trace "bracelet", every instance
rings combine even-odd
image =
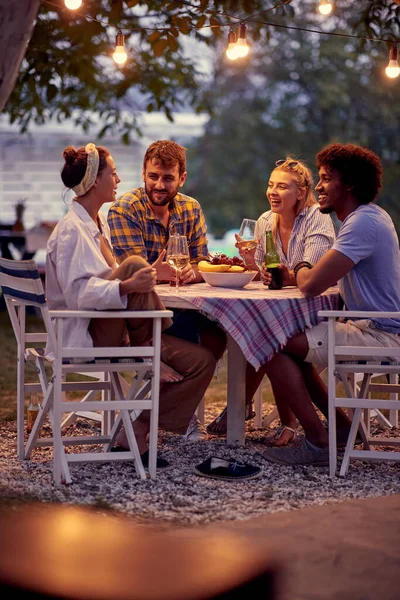
[[[297,278],[297,274],[300,269],[305,268],[312,269],[313,265],[310,263],[306,261],[300,261],[293,269],[293,270],[295,281]]]

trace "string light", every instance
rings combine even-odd
[[[385,70],[386,74],[389,78],[394,78],[398,77],[400,73],[400,69],[398,61],[398,52],[396,44],[393,43],[390,49],[389,56],[389,61],[388,65]]]
[[[116,38],[116,48],[114,54],[113,52],[113,57],[114,61],[118,64],[123,64],[125,63],[127,59],[127,55],[124,46],[124,35],[123,35],[121,30],[118,30]]]
[[[238,58],[241,58],[246,56],[249,52],[249,48],[246,41],[246,31],[247,27],[245,23],[241,23],[239,27],[239,33],[236,44],[236,53]]]
[[[318,8],[320,13],[323,15],[329,15],[332,11],[332,7],[333,9],[332,3],[328,0],[320,0],[320,3]]]
[[[70,9],[73,10],[75,10],[79,8],[82,4],[82,0],[64,0],[65,6]]]
[[[226,56],[231,60],[236,60],[238,57],[237,53],[236,38],[236,33],[231,29],[228,35],[228,47],[226,51]]]
[[[353,34],[331,31],[322,31],[307,27],[299,27],[291,25],[286,25],[265,21],[251,21],[261,13],[245,18],[247,23],[256,22],[268,26],[297,31],[302,31],[312,33],[366,41],[389,43],[385,39],[374,37],[361,36]],[[231,60],[235,60],[248,54],[249,50],[246,40],[246,24],[242,20],[239,29],[239,35],[237,36],[231,27],[228,37],[228,47],[226,51],[227,57]],[[386,75],[391,78],[397,78],[400,74],[400,69],[398,61],[398,55],[396,43],[394,41],[390,50],[389,63],[386,69]],[[115,62],[119,64],[124,64],[127,59],[127,55],[124,46],[124,36],[121,30],[118,30],[116,45],[116,49],[113,55]],[[329,0],[320,0],[319,7],[319,13],[327,15],[331,13],[333,9],[333,2]],[[64,0],[65,6],[74,11],[82,5],[82,0]],[[267,12],[289,3],[292,0],[283,0],[283,1],[262,12]],[[214,11],[207,11],[215,15],[220,15],[239,20],[239,18]],[[86,14],[85,18],[107,25],[108,24]],[[146,28],[138,27],[131,30],[142,30],[157,31],[157,28]],[[54,1],[48,0],[43,0],[44,3],[53,6],[57,6]],[[181,0],[182,4],[191,4],[185,0]],[[400,0],[391,0],[397,4],[400,5]],[[219,24],[218,27],[228,26],[230,24]],[[217,27],[217,25],[210,24],[209,27]],[[205,27],[204,23],[201,28]]]

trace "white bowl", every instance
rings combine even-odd
[[[234,273],[236,272],[210,272],[200,271],[204,279],[209,285],[217,287],[236,288],[242,288],[252,281],[256,275],[258,271],[249,271]]]

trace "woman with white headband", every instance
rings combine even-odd
[[[106,149],[91,143],[77,149],[71,146],[65,149],[63,155],[65,162],[61,174],[62,182],[76,194],[67,213],[57,225],[48,241],[46,263],[46,294],[50,310],[70,309],[97,310],[117,309],[142,310],[165,309],[154,289],[156,282],[156,269],[139,256],[131,256],[118,265],[111,246],[109,230],[106,219],[100,210],[103,204],[114,201],[120,180],[112,157]],[[206,348],[162,333],[162,383],[160,393],[159,427],[180,434],[184,433],[212,377],[215,367],[215,358]],[[65,342],[70,347],[145,345],[151,339],[152,325],[148,319],[96,319],[92,321],[83,319],[70,319],[65,327]],[[148,449],[146,438],[149,428],[149,411],[143,411],[133,425],[144,465],[148,460]],[[123,448],[129,447],[123,430],[116,442]],[[163,330],[170,326],[171,319],[163,319]],[[166,466],[168,461],[158,458],[158,467]]]

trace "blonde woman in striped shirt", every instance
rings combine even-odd
[[[238,235],[236,247],[249,268],[256,269],[266,285],[270,284],[272,275],[262,268],[265,252],[265,232],[271,229],[281,264],[288,268],[282,270],[284,286],[296,285],[293,269],[301,260],[314,264],[331,248],[335,238],[333,223],[330,216],[321,213],[314,192],[313,176],[310,170],[303,162],[287,157],[286,159],[277,161],[269,179],[266,193],[271,209],[261,215],[256,223],[255,236],[259,242],[257,248],[249,251],[240,249],[246,245]],[[275,446],[285,446],[295,438],[297,421],[290,409],[277,405],[282,425],[274,436],[266,442]],[[248,363],[246,377],[246,420],[253,418],[252,399],[263,376],[261,368],[258,372]],[[226,435],[226,408],[207,428],[208,433],[219,435]]]

